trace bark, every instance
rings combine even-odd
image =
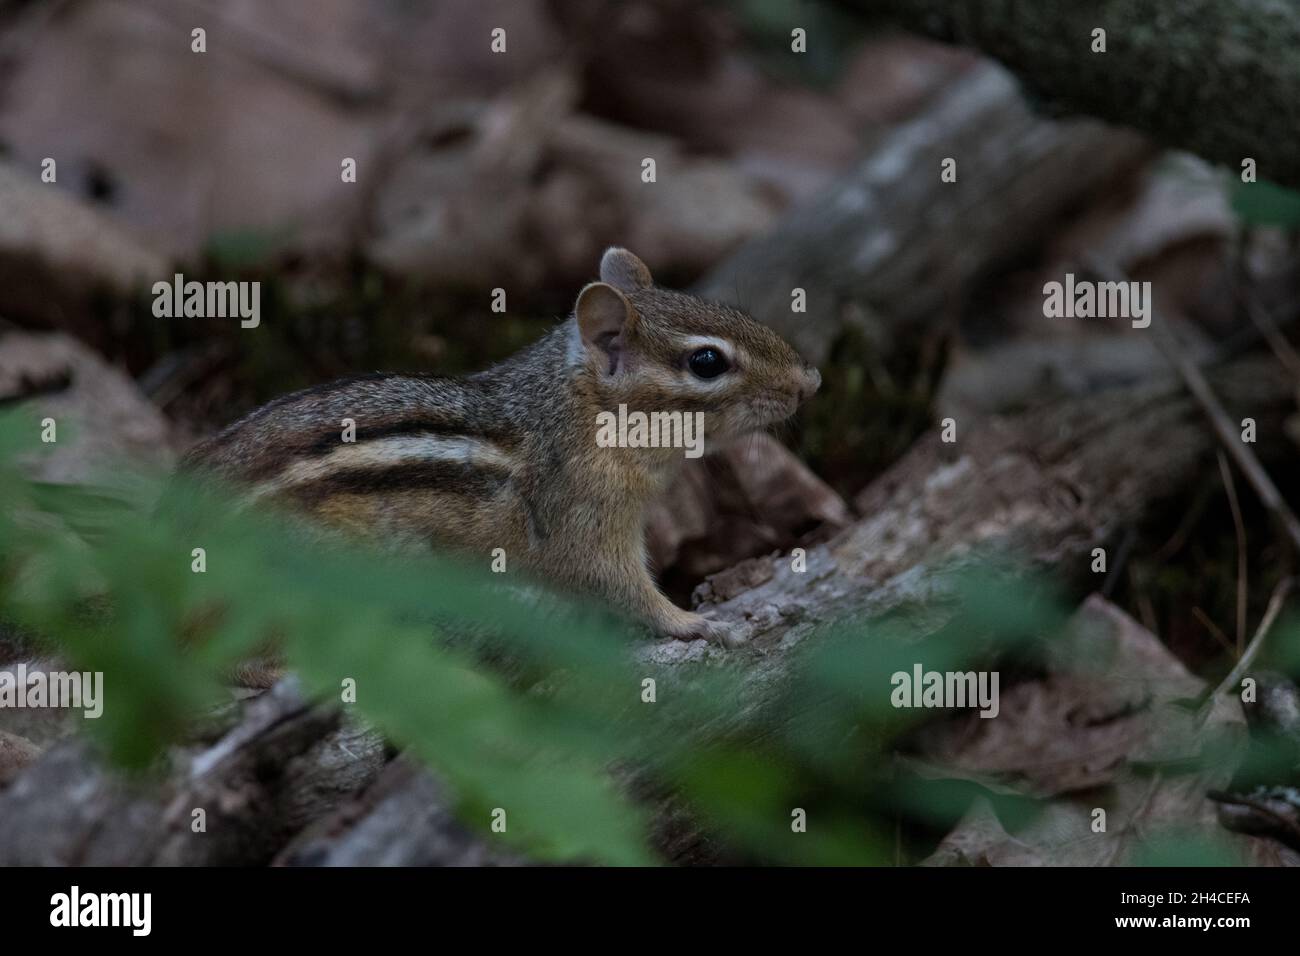
[[[134,779],[109,768],[86,740],[74,737],[54,745],[0,793],[0,865],[246,865],[264,863],[309,822],[321,817],[375,777],[383,764],[383,743],[377,735],[341,722],[340,713],[304,703],[291,678],[243,708],[238,723],[215,744],[192,755],[175,750],[161,782],[156,774]],[[205,829],[195,833],[193,810],[205,810]]]
[[[694,291],[709,298],[736,302],[779,331],[813,363],[821,363],[850,316],[864,319],[882,351],[909,332],[936,327],[971,284],[1017,254],[1030,250],[1056,225],[1063,214],[1148,154],[1143,139],[1090,121],[1058,123],[1042,119],[1024,102],[1013,79],[999,67],[986,63],[962,76],[914,119],[902,125],[818,198],[793,210],[771,232],[740,247],[702,280]],[[944,183],[940,177],[942,160],[957,159],[957,182]],[[807,293],[807,312],[792,312],[792,291],[800,287]]]
[[[724,651],[702,642],[664,641],[643,645],[637,653],[664,693],[700,679],[713,667],[733,668],[744,676],[733,713],[714,722],[681,729],[699,743],[770,729],[771,716],[782,710],[797,648],[822,624],[848,617],[861,621],[906,605],[933,605],[947,561],[985,549],[1008,550],[1074,584],[1077,594],[1102,585],[1089,568],[1092,547],[1113,545],[1120,533],[1194,478],[1212,456],[1217,442],[1197,403],[1168,380],[982,424],[950,446],[930,435],[860,496],[857,505],[866,516],[808,555],[807,572],[792,572],[788,556],[753,560],[710,579],[699,591],[705,606],[723,618],[750,625],[755,632],[748,650]],[[503,857],[449,819],[440,790],[427,774],[393,764],[373,789],[296,841],[279,859],[285,863],[500,863]],[[1213,387],[1232,412],[1257,417],[1261,433],[1275,433],[1293,398],[1294,384],[1272,359],[1239,359],[1208,375]],[[672,863],[714,863],[722,852],[671,799],[651,796],[656,822],[655,845]],[[1260,446],[1261,458],[1286,452],[1280,442]]]
[[[791,652],[821,624],[844,619],[865,620],[904,606],[928,606],[942,595],[942,568],[951,561],[986,552],[1015,554],[1027,565],[1051,572],[1081,595],[1101,582],[1089,569],[1091,549],[1115,545],[1119,534],[1187,485],[1211,459],[1218,443],[1199,406],[1177,383],[1167,382],[1110,391],[1095,397],[980,423],[948,445],[932,432],[858,497],[856,504],[863,518],[808,553],[806,572],[793,572],[788,554],[749,563],[745,574],[716,575],[698,590],[704,608],[727,620],[746,623],[755,631],[748,650],[725,652],[702,644],[662,641],[642,648],[644,662],[660,669],[662,681],[689,680],[701,661],[745,670],[744,708],[731,725],[700,728],[702,736],[741,732],[750,714],[762,713],[783,694]],[[1249,357],[1207,374],[1213,388],[1235,417],[1255,417],[1262,435],[1277,434],[1294,397],[1294,382],[1273,359]],[[1256,445],[1261,460],[1287,454],[1282,441]]]
[[[1002,62],[1017,75],[1036,98],[1053,107],[1078,112],[1143,131],[1168,146],[1184,149],[1239,172],[1243,158],[1255,158],[1259,176],[1292,187],[1300,187],[1300,145],[1287,132],[1300,126],[1300,11],[1292,4],[1263,0],[1181,0],[1177,3],[1153,3],[1148,0],[1104,0],[1083,4],[1033,2],[1029,0],[845,0],[845,4],[867,13],[889,17],[906,27],[935,39],[974,47]],[[1106,53],[1093,53],[1093,29],[1106,30]]]
[[[279,865],[380,866],[459,866],[518,865],[528,861],[490,845],[487,838],[468,829],[454,817],[446,791],[433,774],[404,757],[390,763],[375,783],[301,834],[276,857]]]

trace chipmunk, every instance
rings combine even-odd
[[[681,448],[603,447],[597,442],[598,414],[618,410],[701,412],[711,447],[785,419],[820,386],[820,375],[778,335],[737,309],[655,286],[643,261],[616,246],[604,252],[599,280],[582,288],[571,316],[530,346],[483,372],[463,378],[379,374],[337,381],[278,398],[192,448],[185,463],[245,485],[253,497],[278,499],[330,524],[377,538],[487,553],[496,548],[566,591],[593,594],[650,625],[657,633],[681,639],[704,638],[735,647],[745,636],[727,624],[678,608],[658,590],[647,565],[643,520],[648,503],[667,488],[684,456]],[[355,421],[355,441],[343,441],[344,419]]]

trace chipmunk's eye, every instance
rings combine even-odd
[[[695,375],[703,379],[709,379],[714,378],[728,370],[729,366],[727,361],[720,351],[710,347],[705,347],[697,350],[689,357],[688,366]]]

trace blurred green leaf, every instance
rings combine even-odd
[[[1252,183],[1241,182],[1239,177],[1234,176],[1229,179],[1229,196],[1232,209],[1241,220],[1250,225],[1257,226],[1271,225],[1292,228],[1300,227],[1300,193],[1263,180]]]
[[[978,796],[991,797],[1009,826],[1033,816],[1036,802],[997,796],[963,780],[898,778],[894,758],[914,726],[935,714],[890,706],[891,674],[920,663],[928,670],[985,669],[1005,658],[1021,659],[1064,629],[1066,605],[1050,587],[1006,561],[968,561],[929,578],[912,603],[887,615],[861,614],[827,624],[788,652],[791,675],[759,709],[744,666],[693,666],[681,673],[654,669],[628,653],[632,631],[606,611],[572,603],[512,575],[510,581],[439,555],[389,554],[308,532],[276,512],[240,506],[234,495],[177,477],[134,475],[120,467],[103,487],[50,486],[25,479],[16,461],[39,450],[30,420],[6,414],[0,427],[0,608],[6,619],[57,644],[75,667],[105,673],[103,717],[86,725],[126,767],[146,768],[198,718],[229,698],[223,681],[236,664],[274,641],[317,698],[337,702],[344,680],[356,681],[358,714],[438,771],[466,824],[486,832],[494,809],[505,810],[509,826],[499,838],[540,859],[638,865],[653,862],[648,792],[670,793],[732,851],[763,862],[833,865],[895,862],[904,821],[918,832],[943,834]],[[655,704],[641,701],[641,681],[650,674],[660,680]],[[207,571],[191,571],[192,551],[202,547]],[[806,815],[806,831],[791,827],[796,810]],[[1228,759],[1207,747],[1204,760]],[[908,841],[924,854],[925,836]]]

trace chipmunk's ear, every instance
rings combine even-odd
[[[575,316],[583,343],[589,350],[596,350],[606,357],[610,375],[620,368],[628,333],[636,319],[636,313],[624,295],[611,285],[604,282],[596,282],[586,286],[579,295],[575,309]]]
[[[609,247],[603,255],[600,265],[600,277],[602,281],[624,292],[634,292],[640,289],[649,288],[653,283],[649,268],[635,255],[622,247]]]

